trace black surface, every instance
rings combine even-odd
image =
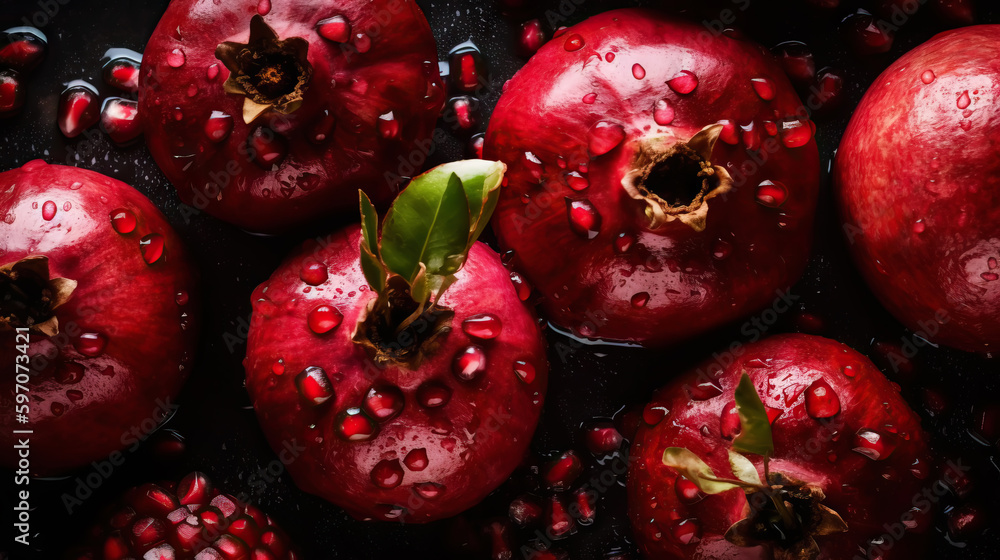
[[[276,458],[263,439],[243,385],[242,361],[251,290],[272,272],[286,253],[303,239],[333,225],[281,237],[252,236],[203,214],[187,219],[175,194],[141,143],[126,149],[115,148],[102,134],[90,140],[65,141],[55,125],[57,101],[64,82],[83,78],[100,87],[103,95],[115,95],[100,80],[100,57],[110,46],[141,50],[166,5],[166,0],[0,0],[0,30],[33,19],[49,37],[49,56],[31,77],[25,111],[14,119],[0,120],[0,169],[5,170],[35,158],[90,168],[129,183],[151,198],[185,239],[203,273],[203,335],[194,372],[181,397],[181,408],[165,427],[185,437],[185,452],[169,458],[148,443],[130,456],[70,515],[60,499],[94,470],[88,468],[65,479],[32,481],[34,552],[10,543],[9,473],[5,473],[1,551],[13,558],[53,558],[78,537],[99,511],[129,486],[157,478],[176,478],[193,469],[204,471],[229,493],[257,487],[251,498],[290,532],[307,558],[444,558],[489,555],[461,543],[474,538],[483,520],[502,516],[524,477],[518,477],[465,516],[424,526],[374,525],[354,521],[336,507],[296,489],[286,474],[274,477],[263,470]],[[894,371],[874,348],[874,343],[913,339],[871,296],[849,262],[831,199],[826,168],[853,107],[879,71],[904,52],[946,27],[925,8],[900,27],[893,50],[885,55],[859,58],[848,53],[836,31],[837,24],[857,3],[844,0],[840,9],[825,12],[801,6],[807,2],[721,1],[706,13],[749,5],[737,25],[767,47],[786,40],[804,40],[815,50],[818,66],[832,65],[845,69],[847,99],[842,109],[817,121],[824,176],[815,250],[808,271],[792,292],[800,296],[798,309],[783,316],[768,332],[795,331],[800,310],[822,319],[822,334],[842,341],[875,359],[921,415],[939,454],[973,465],[974,492],[965,500],[947,496],[944,506],[978,503],[991,518],[987,531],[962,544],[951,543],[943,536],[944,514],[938,515],[931,558],[994,558],[1000,542],[995,504],[1000,500],[1000,454],[996,446],[981,445],[970,434],[974,407],[998,402],[1000,371],[996,360],[943,349],[922,348],[913,360],[915,374],[903,375]],[[551,384],[542,423],[532,448],[542,454],[574,447],[583,451],[578,425],[592,418],[611,416],[624,407],[640,404],[671,375],[744,337],[737,324],[679,348],[655,352],[628,348],[583,346],[550,331]],[[513,55],[519,22],[539,16],[556,25],[569,25],[604,10],[637,3],[624,1],[572,0],[533,3],[525,16],[503,18],[496,3],[483,0],[420,1],[434,30],[442,60],[450,47],[470,38],[482,48],[491,65],[493,90],[485,95],[487,113],[495,103],[501,86],[525,61]],[[597,522],[554,546],[579,559],[597,559],[616,549],[631,550],[623,488],[615,486],[601,498]],[[931,414],[925,405],[924,388],[943,394],[949,405],[943,413]],[[455,138],[434,155],[437,162],[464,156],[464,142]],[[979,3],[979,22],[1000,22],[1000,11],[985,0]],[[681,1],[649,1],[637,4],[671,6]],[[593,464],[595,474],[610,467]],[[515,539],[515,558],[523,536]]]

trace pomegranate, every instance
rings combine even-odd
[[[176,408],[173,401],[189,371],[196,335],[195,277],[181,243],[161,213],[143,195],[119,181],[79,168],[51,165],[37,159],[0,175],[5,190],[0,195],[0,333],[0,360],[18,370],[0,380],[0,439],[5,467],[17,465],[14,430],[31,428],[31,474],[48,475],[64,472],[140,443]]]
[[[853,258],[872,290],[893,315],[922,338],[968,351],[996,351],[1000,340],[1000,189],[993,178],[1000,166],[995,154],[1000,135],[992,124],[1000,114],[992,84],[1000,77],[999,47],[1000,25],[970,27],[943,33],[899,58],[874,82],[856,110],[841,141],[834,168],[835,190]],[[969,43],[985,45],[983,49],[968,51]]]
[[[629,512],[639,546],[648,558],[811,559],[882,558],[922,558],[923,533],[930,525],[933,494],[924,494],[936,483],[930,476],[928,445],[918,417],[900,396],[897,390],[868,359],[842,344],[812,335],[788,334],[749,344],[723,361],[713,361],[680,376],[657,393],[646,407],[632,450],[628,482]]]
[[[184,202],[250,231],[273,232],[350,208],[355,188],[361,184],[377,203],[387,203],[398,186],[386,172],[418,159],[420,164],[433,147],[429,139],[445,96],[436,68],[436,48],[428,25],[416,3],[409,0],[344,1],[319,7],[304,1],[277,2],[242,0],[217,3],[181,0],[170,4],[145,48],[139,79],[139,109],[151,153]]]
[[[295,560],[298,556],[284,531],[267,515],[255,506],[245,503],[246,498],[222,494],[203,473],[193,472],[177,482],[149,483],[130,489],[109,515],[91,530],[88,545],[73,552],[69,557],[78,560],[101,558],[105,560],[123,560],[127,558],[165,560],[207,560],[220,559],[273,560]]]
[[[547,381],[544,341],[532,312],[523,304],[497,254],[475,239],[483,231],[497,200],[504,164],[472,160],[443,165],[415,178],[394,203],[379,230],[377,216],[367,197],[362,196],[363,223],[304,246],[255,290],[246,361],[247,387],[268,440],[275,449],[294,439],[309,448],[288,469],[299,488],[328,499],[358,518],[420,523],[454,515],[475,504],[503,482],[519,464],[538,421]]]
[[[759,46],[723,35],[714,38],[698,25],[679,22],[653,12],[627,9],[594,16],[545,44],[507,86],[491,118],[483,154],[509,164],[509,183],[502,190],[494,225],[501,248],[514,251],[510,266],[540,291],[542,309],[551,321],[584,337],[662,345],[704,332],[762,307],[798,278],[807,261],[819,179],[819,164],[812,123],[798,113],[802,105],[777,62]]]

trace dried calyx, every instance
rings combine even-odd
[[[744,518],[732,525],[725,534],[726,540],[740,547],[766,546],[771,549],[776,560],[816,560],[820,555],[820,548],[814,537],[848,531],[848,526],[836,512],[822,504],[826,494],[818,487],[769,470],[770,456],[773,452],[773,441],[767,412],[748,375],[744,372],[735,393],[735,400],[741,424],[741,432],[734,440],[729,455],[729,463],[735,479],[718,478],[711,468],[700,458],[688,449],[672,447],[665,450],[662,461],[696,484],[703,493],[715,494],[741,488],[745,492],[747,500]],[[751,461],[739,452],[763,455],[764,482]]]
[[[8,331],[20,328],[28,328],[32,332],[53,336],[58,334],[58,320],[54,313],[55,309],[69,300],[77,285],[75,280],[50,277],[48,257],[35,255],[26,257],[18,261],[0,266],[0,331]]]
[[[243,118],[246,123],[251,123],[260,115],[270,110],[285,114],[291,113],[300,107],[312,76],[313,69],[307,58],[309,44],[305,39],[294,37],[280,40],[275,32],[260,15],[255,15],[250,21],[250,36],[247,43],[225,42],[217,46],[215,55],[231,73],[223,86],[226,93],[244,95]]]
[[[648,227],[653,230],[675,219],[699,232],[705,228],[710,199],[730,191],[734,188],[732,177],[723,167],[711,164],[710,157],[723,128],[722,124],[713,124],[704,128],[687,141],[668,145],[661,140],[648,140],[641,143],[632,170],[622,179],[622,184],[629,196],[645,203],[644,212],[649,221]]]
[[[473,244],[486,226],[497,202],[501,181],[506,168],[503,163],[480,160],[466,160],[439,166],[413,179],[392,204],[380,228],[377,212],[366,195],[361,191],[362,238],[360,245],[360,259],[365,278],[378,297],[370,302],[355,328],[353,338],[379,366],[393,364],[414,369],[438,346],[437,340],[450,331],[454,312],[440,305],[441,296],[456,280],[455,274],[461,269]]]

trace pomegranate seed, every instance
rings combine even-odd
[[[443,112],[443,120],[450,125],[453,133],[463,135],[469,135],[475,132],[481,125],[483,118],[481,110],[481,103],[475,98],[468,96],[458,96],[448,100]]]
[[[337,308],[327,305],[319,305],[310,312],[307,319],[310,330],[317,334],[325,334],[335,329],[341,324],[343,317],[341,313]]]
[[[842,72],[831,68],[823,68],[819,73],[817,80],[816,100],[821,104],[820,110],[825,111],[831,110],[840,104],[842,100],[843,83]]]
[[[855,444],[854,451],[870,459],[877,461],[887,459],[896,448],[895,438],[890,434],[883,434],[870,429],[862,429],[857,432],[855,439]]]
[[[572,451],[567,451],[554,460],[549,462],[544,468],[543,473],[543,478],[549,488],[553,490],[560,491],[566,490],[582,473],[583,469],[583,464],[577,455]]]
[[[590,201],[586,199],[573,200],[567,197],[566,200],[568,220],[571,228],[576,234],[587,239],[594,239],[599,234],[602,222],[602,218]]]
[[[79,135],[86,129],[97,123],[100,118],[100,110],[97,90],[91,85],[81,81],[74,81],[62,92],[60,97],[58,118],[59,128],[66,137],[73,138]]]
[[[344,439],[348,441],[365,441],[371,439],[377,433],[377,428],[373,421],[366,416],[360,408],[349,408],[340,414],[336,426],[338,434]]]
[[[392,419],[402,411],[404,403],[404,398],[402,393],[398,388],[391,386],[377,386],[370,389],[365,398],[363,405],[364,411],[375,420],[383,422]]]
[[[521,26],[521,32],[518,45],[518,54],[523,57],[531,57],[547,40],[547,35],[544,27],[539,19],[533,19],[525,22]]]
[[[486,60],[476,46],[471,42],[466,42],[457,46],[450,51],[448,60],[450,71],[449,77],[452,86],[456,91],[467,92],[473,92],[482,86],[489,85],[489,78]]]
[[[471,137],[468,145],[469,147],[467,151],[470,157],[477,159],[483,159],[483,150],[485,142],[485,134],[479,133]]]
[[[593,126],[589,132],[588,150],[593,157],[604,155],[622,143],[626,135],[624,128],[620,125],[603,121],[599,121]]]
[[[0,117],[4,117],[11,116],[19,111],[23,107],[25,98],[25,89],[20,75],[15,70],[0,70]]]
[[[163,517],[175,509],[180,505],[172,493],[161,487],[151,483],[138,487],[135,492],[136,498],[132,505],[138,514],[154,517]]]
[[[581,489],[574,492],[573,498],[578,512],[576,521],[582,526],[587,526],[592,524],[596,518],[596,492],[592,490]],[[595,495],[590,495],[592,491]]]
[[[866,55],[884,53],[890,50],[893,42],[893,38],[888,29],[882,27],[872,14],[860,8],[856,13],[846,17],[842,22],[841,28],[850,47],[858,54]]]
[[[377,124],[377,130],[381,138],[386,139],[393,139],[398,137],[400,133],[400,125],[393,112],[390,111],[380,115]]]
[[[484,340],[495,339],[501,332],[502,328],[502,324],[499,318],[495,315],[488,313],[483,313],[471,316],[463,321],[462,326],[463,332],[472,337]]]
[[[509,507],[508,513],[511,520],[519,526],[524,527],[538,523],[543,514],[543,509],[539,501],[532,496],[528,495],[523,495],[513,500]]]
[[[662,99],[655,102],[653,113],[654,120],[658,125],[665,126],[670,124],[674,120],[675,114],[675,110],[667,99]]]
[[[177,494],[181,505],[200,505],[206,503],[212,492],[212,486],[210,481],[207,476],[200,472],[193,472],[183,478],[179,483],[177,489]]]
[[[812,140],[812,128],[808,122],[804,122],[796,119],[797,120],[783,121],[781,124],[781,138],[783,145],[787,148],[796,148],[804,146]]]
[[[962,505],[948,512],[947,522],[949,535],[954,539],[963,540],[967,539],[976,535],[983,531],[987,525],[987,517],[984,511],[973,505]]]
[[[469,345],[457,353],[454,359],[453,366],[453,373],[460,379],[464,381],[471,381],[475,379],[482,373],[486,371],[487,365],[487,361],[485,352],[481,347],[473,345]]]
[[[231,522],[227,530],[229,534],[243,541],[249,547],[254,547],[259,543],[258,530],[258,524],[252,519],[248,517],[241,517]]]
[[[735,401],[732,401],[724,407],[720,419],[720,432],[722,436],[729,439],[733,438],[741,432],[741,422],[736,408]]]
[[[309,366],[296,376],[295,382],[301,396],[305,401],[315,406],[325,402],[334,396],[334,390],[330,381],[325,371],[321,368],[317,366]]]
[[[623,442],[623,437],[611,422],[600,422],[590,426],[586,431],[585,436],[586,445],[589,451],[596,455],[603,455],[616,452],[620,449]]]
[[[249,553],[247,546],[243,541],[229,534],[224,534],[211,544],[220,554],[222,559],[229,560],[241,560],[247,557]]]
[[[585,44],[585,40],[578,34],[574,34],[576,33],[566,36],[564,43],[564,48],[566,51],[573,52],[578,50],[582,48]]]
[[[85,333],[80,335],[75,344],[77,351],[88,357],[95,357],[101,355],[104,351],[107,341],[107,337],[100,333]]]
[[[549,511],[547,525],[548,532],[554,540],[558,540],[566,538],[576,531],[575,523],[572,516],[570,516],[561,500],[556,496],[551,496],[549,503]]]
[[[765,101],[770,101],[775,98],[777,89],[775,84],[771,79],[764,77],[756,78],[751,79],[752,87],[760,98]]]
[[[667,82],[668,87],[676,93],[684,95],[691,93],[697,88],[698,82],[698,78],[693,72],[686,70],[682,70],[682,71],[669,80]]]
[[[138,105],[137,101],[114,97],[106,99],[102,107],[100,118],[101,128],[111,139],[115,144],[125,145],[139,137],[142,132],[142,124],[138,117]]]
[[[44,59],[47,48],[47,39],[40,30],[30,27],[16,27],[4,31],[0,39],[0,67],[6,67],[20,73],[28,73],[37,67]]]
[[[133,93],[138,92],[141,57],[138,53],[121,49],[113,49],[104,55],[109,59],[102,68],[102,77],[105,83],[117,89]]]
[[[806,85],[812,82],[816,74],[816,67],[814,57],[806,44],[796,41],[789,41],[778,44],[773,50],[786,74],[799,85]]]
[[[166,528],[161,520],[148,517],[137,519],[133,525],[131,531],[132,540],[135,546],[139,548],[143,548],[148,547],[164,539],[166,535]]]

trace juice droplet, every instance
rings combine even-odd
[[[166,55],[166,61],[169,66],[175,68],[179,68],[183,66],[186,62],[186,58],[184,53],[180,48],[175,48]]]
[[[163,236],[157,233],[150,233],[140,239],[140,248],[144,261],[148,264],[153,264],[159,260],[163,255],[165,246],[165,242]]]
[[[935,73],[931,70],[926,70],[920,75],[921,81],[925,84],[930,84],[935,81],[936,77]]]
[[[437,408],[443,406],[449,402],[451,394],[451,389],[440,383],[431,381],[423,384],[418,388],[417,395],[417,400],[420,405],[425,408]]]
[[[640,80],[645,78],[646,72],[643,66],[637,63],[632,66],[632,74],[635,79]]]
[[[969,107],[971,103],[971,99],[967,90],[960,94],[957,100],[957,105],[958,109],[965,109]]]
[[[206,78],[209,80],[214,80],[218,76],[219,72],[219,64],[210,64],[206,69]]]
[[[393,111],[388,112],[380,115],[377,124],[377,129],[380,135],[384,139],[392,139],[398,137],[400,130],[400,126],[398,121],[395,117]]]
[[[920,219],[915,222],[913,226],[913,232],[919,234],[925,232],[926,226],[923,220],[924,219]]]
[[[670,105],[669,101],[665,99],[661,99],[655,103],[653,113],[654,120],[658,125],[665,126],[670,124],[674,120],[675,114],[674,108]]]
[[[607,52],[605,56],[605,60],[610,63],[614,61],[616,57],[615,53],[611,52]]]
[[[588,199],[573,200],[567,197],[566,199],[568,220],[571,228],[574,232],[582,237],[589,239],[594,239],[599,233],[602,220],[601,216]]]
[[[688,94],[694,91],[698,84],[698,77],[692,72],[687,70],[683,70],[666,82],[670,89],[679,94]]]
[[[737,145],[740,140],[740,133],[735,123],[726,119],[718,121],[718,124],[722,124],[723,128],[720,134],[719,139],[725,143],[731,145]]]

